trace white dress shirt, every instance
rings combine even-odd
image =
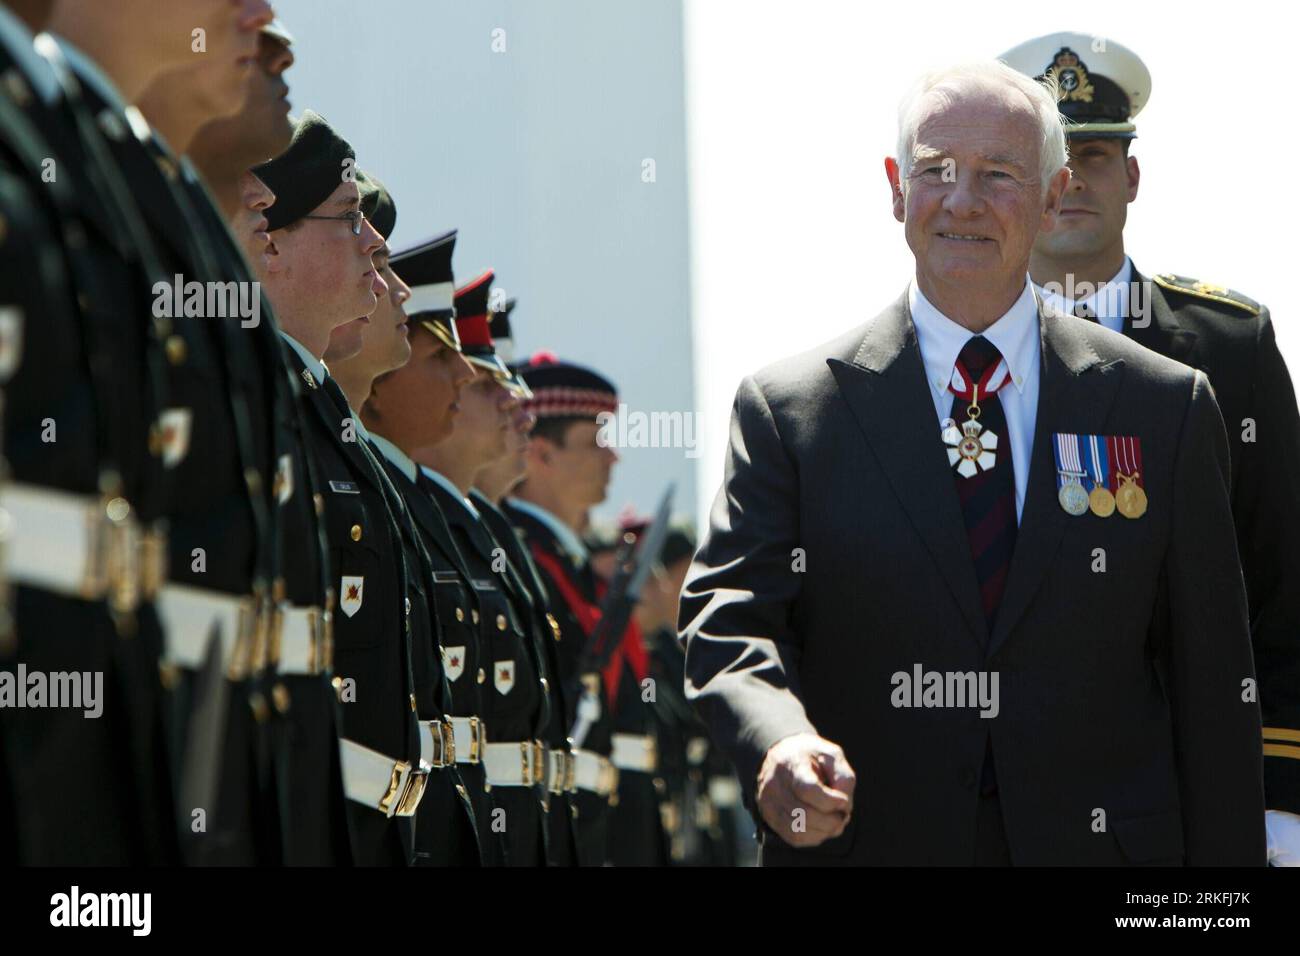
[[[1086,306],[1099,323],[1110,330],[1122,333],[1127,316],[1130,289],[1129,282],[1132,267],[1131,260],[1126,256],[1119,271],[1091,295],[1083,298],[1068,298],[1064,295],[1046,291],[1035,283],[1035,289],[1046,304],[1068,314],[1073,314],[1078,306]]]
[[[1017,521],[1022,513],[1031,461],[1039,393],[1041,345],[1037,303],[1032,284],[1027,278],[1022,294],[1005,314],[981,334],[1002,353],[1010,373],[1010,381],[997,392],[1010,434],[998,438],[1009,443],[1014,474]],[[950,417],[955,395],[948,389],[959,353],[974,333],[943,315],[925,297],[914,280],[909,287],[908,301],[927,380],[931,390],[938,423]],[[1001,467],[1005,462],[1000,454],[994,467]],[[935,441],[941,440],[936,427]],[[965,416],[959,416],[958,426]]]
[[[390,441],[382,436],[368,432],[370,441],[375,448],[404,474],[413,484],[417,479],[417,466],[403,451]]]

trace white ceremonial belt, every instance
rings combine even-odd
[[[547,771],[546,780],[548,792],[555,795],[575,791],[575,765],[573,754],[566,750],[552,749],[547,751]]]
[[[611,761],[621,771],[630,771],[652,773],[657,769],[657,746],[654,736],[613,733],[611,737],[612,748]]]
[[[495,742],[486,744],[482,758],[488,783],[494,786],[513,786],[530,787],[545,781],[546,768],[546,749],[539,739],[514,742]]]
[[[0,572],[9,582],[86,600],[107,599],[115,612],[129,612],[156,595],[166,575],[166,537],[160,530],[142,528],[124,497],[99,498],[20,483],[7,483],[0,492],[0,509],[3,513],[3,565]]]
[[[592,792],[600,796],[610,796],[617,788],[618,770],[607,757],[587,750],[575,749],[572,753],[574,765],[574,789]]]
[[[725,808],[738,806],[741,801],[740,784],[732,777],[717,776],[710,778],[708,785],[708,797],[715,807]]]
[[[455,762],[463,764],[479,764],[482,758],[483,749],[487,742],[487,729],[483,721],[476,716],[466,717],[451,716],[446,718],[453,726]]]
[[[394,816],[408,817],[413,816],[423,795],[427,778],[426,773],[404,761],[396,761],[376,751],[348,739],[340,738],[340,751],[344,791],[347,798],[376,810],[390,818]]]
[[[426,770],[447,768],[455,763],[457,751],[454,728],[451,722],[441,720],[419,721],[419,729],[421,748],[421,767]]]
[[[165,662],[169,665],[195,670],[202,668],[209,641],[214,633],[219,638],[222,668],[232,680],[242,679],[251,670],[259,670],[265,666],[270,622],[266,603],[250,595],[238,595],[185,585],[172,583],[164,586],[157,599],[157,609],[165,631]]]
[[[299,607],[285,604],[277,609],[271,639],[270,662],[280,674],[313,676],[330,672],[332,668],[333,641],[331,614],[317,607]]]

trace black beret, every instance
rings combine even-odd
[[[383,183],[371,174],[357,168],[356,179],[359,188],[361,210],[377,231],[387,240],[393,233],[397,218],[395,203]]]
[[[345,169],[353,168],[355,153],[351,145],[334,131],[323,117],[308,108],[297,121],[289,147],[279,157],[252,168],[252,172],[276,194],[276,201],[266,212],[269,232],[281,229],[300,220],[326,201],[344,180]]]

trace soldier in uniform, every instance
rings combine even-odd
[[[426,865],[478,865],[482,859],[475,830],[476,820],[472,802],[455,762],[455,729],[449,717],[453,704],[444,669],[436,594],[435,566],[402,489],[409,486],[410,467],[401,452],[385,438],[368,430],[364,412],[376,378],[406,366],[412,355],[405,304],[413,292],[393,270],[387,243],[373,255],[376,268],[390,288],[364,326],[360,352],[332,362],[332,374],[349,401],[353,426],[380,467],[392,513],[402,535],[407,593],[411,603],[410,638],[417,715],[421,728],[422,762],[439,771],[430,778],[415,822],[417,862]],[[390,194],[376,178],[358,170],[363,211],[382,237],[391,235],[396,223],[396,208]]]
[[[676,632],[682,586],[696,548],[696,538],[690,526],[682,522],[670,526],[655,569],[646,584],[636,611],[649,656],[651,676],[655,679],[657,695],[654,711],[661,743],[661,775],[670,796],[661,805],[673,863],[683,865],[736,866],[739,859],[737,839],[743,825],[739,786],[730,762],[720,748],[713,746],[708,729],[685,698],[685,657]],[[640,537],[648,524],[644,520],[625,525],[625,531]]]
[[[380,296],[388,291],[371,258],[384,241],[361,212],[353,149],[317,114],[307,109],[297,123],[289,149],[253,171],[275,194],[275,202],[265,209],[268,242],[254,265],[279,320],[287,362],[301,382],[305,441],[319,489],[314,505],[324,524],[328,546],[328,577],[338,596],[333,617],[334,681],[342,706],[341,761],[355,864],[404,866],[416,860],[413,822],[429,773],[423,765],[409,634],[410,605],[401,533],[394,520],[380,469],[363,441],[358,441],[347,399],[322,362],[333,331],[375,311]],[[361,347],[358,330],[352,352]]]
[[[545,578],[552,607],[560,608],[559,677],[580,692],[574,744],[576,835],[580,863],[657,864],[667,860],[653,780],[657,765],[653,720],[641,695],[641,683],[648,675],[646,655],[633,620],[599,673],[589,673],[583,650],[597,620],[604,587],[591,567],[589,554],[579,534],[589,508],[603,500],[616,453],[598,442],[597,415],[617,409],[615,387],[600,374],[540,352],[518,370],[535,396],[527,405],[537,418],[529,443],[526,476],[503,506],[507,515],[521,530]]]
[[[278,360],[268,330],[263,328],[239,256],[195,168],[182,156],[200,125],[238,109],[260,29],[272,19],[266,2],[245,2],[225,12],[235,22],[237,43],[208,42],[208,53],[157,75],[137,99],[141,110],[121,108],[81,49],[66,44],[59,49],[86,84],[87,97],[106,129],[110,151],[125,172],[173,282],[155,285],[153,312],[173,319],[173,330],[165,342],[167,399],[159,439],[166,476],[164,510],[168,523],[168,581],[157,602],[166,632],[165,678],[173,692],[173,748],[182,758],[178,797],[188,859],[197,863],[268,863],[280,860],[276,817],[264,760],[264,726],[271,708],[260,691],[273,609],[274,551],[271,486],[274,469],[270,383]],[[228,686],[210,687],[199,680],[211,634],[218,634],[218,661]],[[70,11],[60,6],[55,28],[70,28]],[[84,33],[74,39],[95,47],[99,38]]]
[[[275,439],[272,520],[275,532],[275,578],[271,591],[275,606],[261,697],[273,702],[267,760],[277,806],[282,860],[287,865],[339,865],[351,859],[338,749],[339,702],[331,684],[332,619],[335,594],[329,579],[324,529],[312,503],[320,489],[304,447],[300,378],[290,373],[281,353],[279,332],[269,302],[261,297],[261,323],[246,334],[259,337],[260,348],[268,355],[266,384],[274,404]],[[222,249],[242,284],[253,282],[246,263],[260,258],[265,246],[265,210],[275,198],[248,170],[251,166],[283,152],[293,132],[287,114],[285,72],[293,62],[292,37],[278,20],[262,28],[256,66],[250,75],[243,107],[237,115],[212,121],[201,128],[188,149],[242,247],[241,257],[227,241]]]
[[[522,539],[501,508],[501,502],[524,477],[529,438],[536,417],[524,406],[533,395],[517,371],[511,371],[511,383],[521,400],[512,417],[504,455],[477,471],[469,498],[498,546],[502,549],[513,574],[518,577],[538,634],[546,667],[549,716],[545,737],[547,749],[547,844],[549,865],[563,867],[577,865],[573,815],[573,758],[569,731],[576,717],[577,700],[571,684],[560,678],[558,646],[562,633],[543,578]],[[509,366],[514,357],[513,336],[509,317],[516,303],[512,298],[490,316],[490,332],[495,353]]]
[[[545,737],[549,721],[548,674],[536,616],[532,614],[525,587],[468,495],[479,470],[505,453],[512,419],[519,406],[518,390],[507,367],[495,353],[490,333],[488,301],[493,275],[490,269],[456,292],[454,302],[456,328],[464,355],[475,368],[475,377],[463,387],[452,433],[443,441],[425,448],[408,444],[405,449],[429,480],[428,491],[446,518],[476,594],[480,673],[488,672],[480,690],[489,734],[483,764],[505,832],[508,862],[514,866],[545,866],[547,829],[544,801],[547,772]],[[381,389],[376,404],[382,404],[385,394]]]
[[[238,73],[237,51],[263,11],[225,8],[200,18],[194,4],[178,3],[140,25],[117,4],[61,0],[49,23],[64,39],[38,38],[35,59],[29,40],[20,37],[10,48],[22,64],[5,70],[7,91],[49,139],[41,192],[58,202],[67,183],[76,207],[65,203],[62,236],[81,318],[62,334],[49,329],[29,352],[31,381],[14,392],[42,429],[62,428],[63,440],[16,428],[13,434],[33,455],[13,454],[15,475],[26,474],[36,489],[10,487],[6,506],[21,534],[15,548],[14,579],[34,586],[17,594],[21,660],[32,668],[102,672],[108,680],[107,722],[76,719],[77,728],[61,726],[63,716],[42,712],[34,726],[14,725],[8,749],[17,771],[13,788],[26,859],[44,862],[172,862],[177,858],[175,822],[162,722],[163,695],[158,679],[162,640],[154,608],[164,561],[159,519],[172,508],[165,472],[175,451],[175,418],[160,412],[168,401],[163,344],[181,333],[157,312],[149,324],[124,318],[151,314],[148,291],[170,275],[139,202],[148,204],[137,175],[115,143],[148,127],[124,102],[138,97],[156,74],[193,59],[187,39],[196,22],[204,22],[221,70]],[[62,782],[69,751],[104,765],[81,768],[101,783],[90,794]],[[44,553],[69,557],[32,567],[28,558]],[[66,549],[49,549],[50,539],[67,541]],[[98,64],[72,43],[91,49]],[[34,534],[35,546],[22,544],[26,534]]]
[[[450,719],[455,737],[455,760],[473,805],[484,865],[499,866],[508,862],[509,810],[500,803],[499,791],[488,782],[487,750],[491,728],[487,707],[486,658],[479,633],[485,612],[467,559],[444,513],[432,495],[433,478],[412,458],[412,452],[445,440],[452,430],[463,387],[472,380],[473,370],[463,354],[454,315],[452,259],[456,235],[454,230],[391,257],[392,269],[412,291],[408,303],[411,358],[404,366],[376,378],[363,412],[366,427],[382,452],[390,478],[407,506],[430,564],[443,670],[450,685]]]
[[[1294,559],[1294,543],[1300,536],[1300,500],[1292,480],[1300,466],[1300,422],[1294,390],[1266,307],[1226,287],[1166,273],[1147,279],[1126,255],[1123,234],[1128,204],[1136,200],[1140,178],[1138,159],[1129,153],[1136,134],[1134,119],[1150,97],[1151,77],[1141,58],[1118,42],[1075,33],[1056,33],[1025,42],[999,57],[1029,77],[1054,76],[1060,87],[1060,110],[1066,118],[1072,175],[1057,228],[1038,237],[1030,263],[1031,277],[1048,303],[1098,323],[1164,355],[1208,374],[1226,423],[1231,457],[1231,501],[1248,598],[1263,727],[1264,772],[1270,859],[1276,864],[1300,865],[1300,564]]]

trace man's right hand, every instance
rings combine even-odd
[[[763,822],[789,845],[798,848],[814,847],[843,833],[850,819],[856,778],[842,750],[838,745],[813,734],[798,734],[779,741],[770,748],[759,771],[756,798]]]

